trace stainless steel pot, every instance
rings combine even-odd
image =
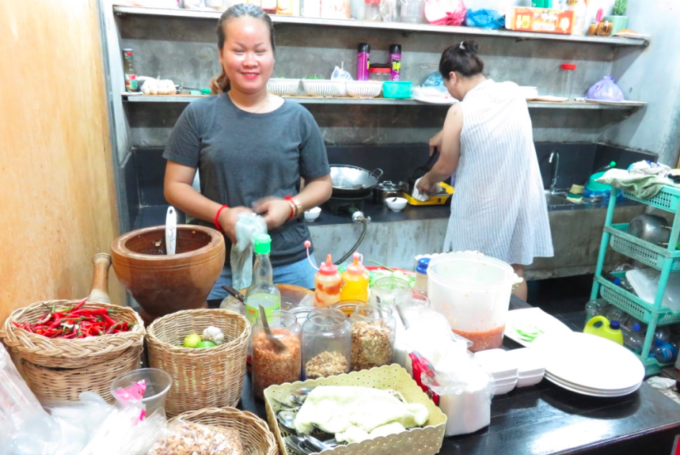
[[[371,172],[357,166],[343,165],[331,165],[331,176],[333,189],[332,196],[343,198],[362,197],[370,195],[379,182],[379,178],[383,173],[382,169],[378,168]]]
[[[380,183],[374,188],[373,193],[373,202],[379,204],[383,204],[386,198],[393,197],[401,197],[401,192],[405,190],[403,182],[395,183],[391,181],[385,181]]]
[[[671,227],[667,225],[667,222],[665,218],[659,216],[647,214],[640,214],[632,219],[626,232],[656,245],[667,245],[670,237]]]

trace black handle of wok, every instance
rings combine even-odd
[[[426,166],[429,169],[427,170],[431,169],[432,166],[438,157],[439,155],[439,150],[436,146],[434,149],[434,150],[427,163]]]
[[[222,285],[223,290],[224,289],[231,295],[240,301],[240,302],[245,303],[245,296],[241,293],[233,288],[233,287],[225,285]]]

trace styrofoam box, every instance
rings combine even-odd
[[[520,348],[505,352],[513,363],[518,367],[518,377],[526,377],[543,376],[545,371],[545,364],[538,351],[527,348]]]
[[[517,378],[518,373],[518,368],[513,358],[508,356],[508,352],[501,349],[492,349],[475,353],[474,357],[479,364],[489,373],[492,375],[496,382],[507,379]]]
[[[515,378],[511,378],[503,380],[495,381],[493,385],[493,391],[494,395],[502,395],[508,393],[514,389],[518,384],[518,377],[513,377]]]

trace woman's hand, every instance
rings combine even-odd
[[[218,222],[224,233],[231,241],[234,245],[237,242],[235,229],[238,218],[239,213],[254,213],[251,209],[244,207],[234,207],[232,208],[228,208],[222,211],[219,216]]]
[[[287,201],[283,199],[272,197],[266,197],[256,202],[255,207],[255,211],[262,216],[267,225],[268,230],[272,230],[277,228],[284,224],[289,219],[291,212],[291,204]]]
[[[421,178],[417,185],[417,190],[423,194],[432,194],[436,192],[435,184],[431,182],[429,177],[430,176],[426,175],[422,178]]]
[[[432,156],[434,152],[435,148],[441,150],[442,145],[443,131],[444,130],[442,130],[430,139],[429,144],[429,155]]]

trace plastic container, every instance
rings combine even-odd
[[[358,45],[357,60],[357,68],[356,81],[367,81],[369,77],[370,44],[365,43],[361,43]]]
[[[526,348],[521,348],[507,351],[509,357],[517,364],[518,370],[517,374],[518,380],[516,387],[525,387],[537,384],[542,380],[545,374],[545,363],[538,351]]]
[[[365,0],[350,0],[350,14],[352,19],[363,20],[365,15]]]
[[[624,326],[621,327],[622,333],[623,331],[624,344],[627,348],[636,353],[640,353],[644,344],[644,338],[641,331],[641,327],[639,323],[634,323],[631,329],[627,328]]]
[[[262,399],[264,389],[272,385],[277,385],[301,380],[301,364],[302,360],[301,347],[301,327],[293,313],[280,311],[267,318],[272,334],[286,346],[285,350],[279,349],[271,344],[265,333],[261,317],[258,317],[257,321],[253,328],[252,372],[253,378],[253,392],[255,396]]]
[[[281,309],[281,294],[278,288],[273,283],[273,269],[269,257],[271,246],[271,237],[266,234],[262,234],[255,237],[254,244],[255,262],[253,268],[253,276],[252,283],[246,293],[246,317],[252,325],[255,322],[259,314],[259,307],[262,306],[267,313],[269,315],[276,311]]]
[[[328,254],[325,262],[320,265],[319,270],[315,275],[315,307],[326,308],[341,300],[342,277],[338,272],[338,268],[332,261],[331,255]]]
[[[660,363],[665,364],[673,362],[676,358],[677,352],[672,344],[661,340],[657,338],[654,340],[654,344],[650,351],[649,356],[654,358]]]
[[[599,300],[592,300],[587,303],[585,307],[586,317],[585,324],[594,317],[600,315],[604,315],[605,307],[606,307],[606,303]]]
[[[304,90],[307,95],[314,96],[322,96],[327,97],[338,96],[342,93],[344,86],[344,81],[321,80],[315,79],[302,79],[302,85]]]
[[[303,17],[314,17],[316,18],[321,17],[321,0],[301,0],[301,12]]]
[[[406,99],[411,97],[412,83],[411,81],[388,81],[383,84],[383,98],[402,99]]]
[[[574,79],[574,74],[577,67],[575,64],[569,64],[565,63],[560,65],[558,78],[557,79],[557,85],[559,92],[557,96],[565,98],[572,101],[575,97],[573,93],[572,94]]]
[[[353,371],[358,371],[390,364],[392,361],[396,330],[396,321],[391,309],[379,305],[363,304],[356,307],[350,319],[352,336],[351,361]]]
[[[441,313],[446,317],[454,332],[473,342],[471,352],[501,347],[512,288],[515,283],[522,282],[510,266],[502,261],[476,253],[450,253],[438,256],[430,261],[428,269],[428,295],[433,309]]]
[[[429,265],[431,258],[422,258],[418,260],[416,268],[416,277],[414,287],[414,291],[418,291],[427,295],[428,280],[427,277],[427,269]]]
[[[314,379],[346,373],[350,371],[351,343],[352,345],[350,320],[340,310],[329,308],[316,308],[310,312],[302,327],[302,347],[303,375],[305,379]]]
[[[165,403],[167,394],[172,384],[172,379],[170,375],[163,370],[155,368],[142,368],[124,374],[116,378],[111,384],[111,395],[124,407],[127,402],[116,392],[120,389],[128,388],[141,381],[145,381],[146,387],[142,400],[145,410],[145,414],[147,417],[157,413],[161,414],[165,417]]]
[[[300,81],[299,79],[290,79],[280,78],[282,79],[272,78],[267,83],[267,89],[270,93],[281,96],[292,95],[297,94]]]
[[[399,4],[400,8],[399,21],[407,23],[427,23],[424,14],[425,0],[400,0]]]
[[[615,320],[610,321],[605,316],[597,316],[588,321],[582,332],[602,337],[610,340],[620,345],[624,344],[623,332],[620,329],[620,322]]]
[[[365,0],[365,4],[364,15],[363,20],[368,21],[381,21],[382,19],[380,9],[380,0]]]
[[[393,306],[408,303],[412,297],[412,292],[408,281],[398,277],[385,277],[376,280],[373,287],[370,292],[370,303],[376,304],[380,304],[392,307]]]
[[[354,300],[366,303],[369,298],[369,276],[368,272],[362,263],[363,259],[362,255],[358,253],[354,253],[353,258],[353,263],[348,266],[346,271],[342,275],[343,284],[340,297],[340,301],[349,300]]]
[[[369,80],[379,82],[383,82],[390,81],[391,70],[388,64],[375,64],[370,67],[369,72]]]
[[[373,98],[381,95],[383,82],[364,80],[362,81],[345,81],[346,87],[347,95],[352,97],[363,98]]]
[[[568,0],[567,4],[568,6],[568,10],[574,10],[574,22],[572,34],[575,35],[585,35],[586,31],[586,16],[588,7],[586,4],[586,0]]]

